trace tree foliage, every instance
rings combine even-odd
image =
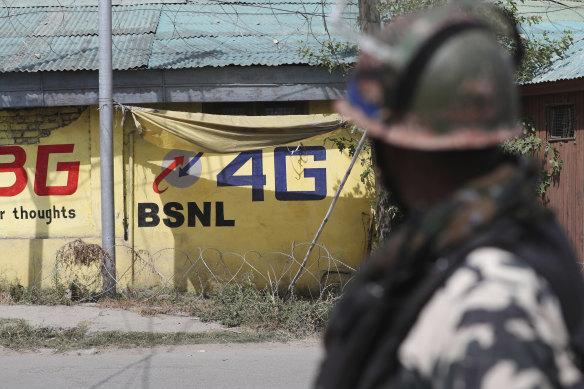
[[[536,35],[530,32],[529,28],[543,21],[543,14],[525,14],[520,12],[520,5],[525,3],[525,0],[497,0],[493,2],[504,11],[518,26],[525,54],[520,68],[517,74],[518,83],[528,81],[551,66],[554,59],[562,59],[573,41],[571,31],[565,30],[558,36],[551,36],[546,30]],[[356,45],[348,42],[339,40],[329,33],[329,39],[325,40],[317,51],[304,47],[300,49],[300,54],[306,58],[312,63],[326,67],[331,71],[340,68],[345,74],[349,72],[353,65],[350,60],[359,52]],[[386,24],[396,17],[434,6],[444,4],[447,0],[390,0],[388,1],[379,1],[377,6],[382,24]],[[512,50],[516,47],[507,37],[501,36],[502,44]],[[541,0],[542,3],[552,3],[552,1]]]
[[[523,136],[505,141],[502,146],[505,151],[510,153],[532,157],[538,157],[546,163],[541,171],[540,180],[538,188],[538,193],[543,198],[548,188],[551,184],[560,174],[563,165],[563,161],[560,157],[560,153],[558,149],[554,147],[548,142],[538,137],[535,126],[532,122],[523,122]]]

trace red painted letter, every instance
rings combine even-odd
[[[8,197],[17,195],[25,189],[27,182],[27,175],[25,170],[23,167],[26,160],[26,154],[23,148],[16,146],[2,146],[0,149],[0,155],[8,155],[10,154],[14,156],[14,161],[9,163],[0,163],[0,173],[9,172],[14,173],[16,180],[14,184],[8,187],[0,187],[0,196]]]
[[[42,145],[38,147],[35,179],[34,186],[35,193],[40,196],[57,195],[71,195],[77,191],[80,161],[70,162],[58,162],[55,170],[69,172],[66,186],[47,186],[47,167],[50,153],[69,153],[73,152],[74,144],[62,144],[60,145]]]

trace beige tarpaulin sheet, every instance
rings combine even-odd
[[[141,136],[149,142],[163,148],[173,149],[189,148],[196,147],[198,151],[220,153],[237,152],[254,149],[265,148],[297,141],[332,131],[342,126],[342,120],[339,115],[331,114],[298,115],[280,116],[236,116],[183,112],[124,106],[125,114],[130,113],[130,117],[126,119],[129,125],[133,125]]]

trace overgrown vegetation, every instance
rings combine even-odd
[[[335,298],[332,294],[323,299],[297,298],[285,300],[277,294],[267,289],[257,289],[249,277],[241,285],[231,284],[213,293],[212,298],[213,303],[203,309],[199,307],[195,308],[195,313],[203,320],[212,320],[227,326],[244,326],[263,331],[283,331],[297,337],[305,336],[319,332],[327,322],[330,309],[334,304]]]
[[[327,137],[324,141],[332,143],[341,153],[346,151],[351,158],[355,155],[357,144],[355,136],[357,134],[361,135],[361,133],[356,126],[349,126],[347,136]],[[371,156],[371,144],[367,141],[363,147],[359,156],[359,161],[363,169],[360,175],[361,182],[365,185],[366,190],[374,190],[374,171],[370,156]]]
[[[147,347],[170,345],[214,343],[244,343],[270,341],[287,340],[286,335],[276,332],[255,332],[247,330],[239,331],[220,330],[195,333],[186,333],[182,332],[174,333],[126,332],[110,331],[95,333],[89,333],[86,327],[82,326],[67,329],[44,327],[36,328],[29,325],[22,319],[0,319],[0,346],[14,350],[20,350],[51,349],[57,352],[79,349],[101,348],[114,347],[120,348]]]
[[[560,157],[560,153],[558,149],[554,147],[548,142],[538,137],[533,123],[527,122],[523,122],[523,136],[510,140],[504,142],[502,146],[505,151],[510,153],[532,157],[539,157],[544,163],[541,172],[538,190],[539,195],[543,198],[548,188],[551,184],[560,174],[563,165],[563,161]]]
[[[337,298],[332,292],[325,298],[307,298],[297,295],[293,298],[286,300],[268,288],[258,289],[250,277],[244,277],[242,282],[219,286],[204,293],[197,293],[174,290],[160,290],[153,294],[151,291],[128,289],[113,299],[95,299],[95,296],[90,296],[99,306],[107,308],[120,308],[133,311],[144,316],[151,316],[159,314],[186,314],[199,317],[203,321],[215,321],[230,328],[237,327],[236,331],[196,334],[172,334],[110,333],[90,334],[83,328],[69,330],[41,329],[18,325],[14,326],[12,321],[0,321],[0,345],[13,348],[55,347],[60,349],[70,342],[72,348],[94,347],[114,344],[119,347],[148,346],[167,344],[182,344],[198,342],[284,340],[302,338],[319,334],[326,324],[330,310]],[[53,288],[25,288],[17,282],[8,282],[0,281],[0,304],[26,304],[37,305],[77,304],[70,297],[69,289],[61,285]],[[111,340],[106,342],[104,338]]]
[[[12,282],[9,282],[5,280],[0,280],[0,304],[19,304],[42,305],[56,305],[60,304],[65,305],[69,305],[73,302],[66,296],[68,295],[66,286],[59,284],[51,288],[39,288],[37,287],[27,288],[23,286],[16,280]]]
[[[540,13],[524,14],[519,11],[520,5],[524,4],[526,0],[497,0],[493,3],[502,9],[519,27],[525,54],[517,75],[518,82],[528,81],[551,66],[555,58],[563,58],[567,50],[573,43],[572,31],[568,30],[558,31],[560,35],[551,36],[548,32],[543,31],[537,35],[528,33],[524,27],[530,27],[543,21],[545,17]],[[307,47],[299,48],[299,54],[308,59],[310,63],[328,68],[331,72],[337,69],[341,69],[345,75],[352,69],[352,61],[358,53],[358,47],[353,43],[339,40],[329,35],[329,39],[325,40],[320,48],[315,51]],[[418,10],[444,4],[446,0],[399,0],[395,1],[377,1],[376,5],[383,24],[388,23],[394,18],[414,12]],[[501,34],[501,43],[510,50],[515,50],[515,45],[508,36]]]

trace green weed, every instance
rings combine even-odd
[[[228,285],[214,293],[211,298],[214,302],[205,309],[196,309],[197,313],[202,320],[215,321],[230,327],[239,326],[247,326],[258,330],[271,331],[277,330],[284,331],[296,337],[301,337],[316,333],[323,329],[328,319],[329,312],[337,299],[331,296],[325,299],[296,298],[285,300],[279,295],[267,289],[257,289],[250,278],[240,285]]]

